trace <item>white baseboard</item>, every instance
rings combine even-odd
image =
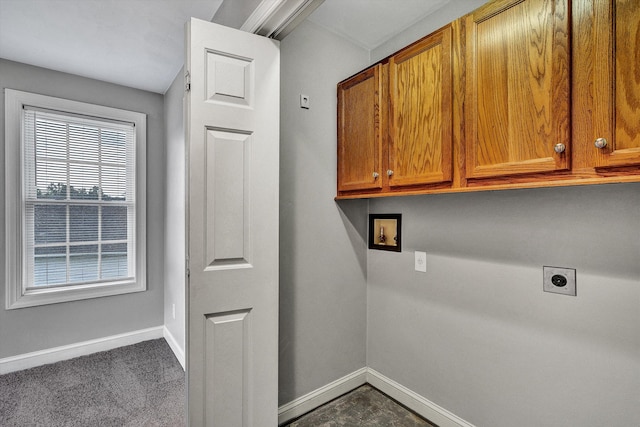
[[[163,326],[160,326],[131,332],[82,342],[24,354],[0,359],[0,375],[16,371],[65,360],[98,352],[105,351],[120,347],[134,344],[144,341],[163,337]]]
[[[473,425],[434,403],[392,380],[371,368],[362,368],[352,373],[280,407],[278,411],[278,421],[279,425],[298,417],[366,383],[378,389],[418,414],[441,427],[474,427]]]
[[[165,325],[163,331],[163,335],[168,344],[172,350],[174,354],[184,370],[185,370],[185,354],[183,349],[176,339],[171,333]]]
[[[367,368],[362,368],[354,372],[288,403],[282,406],[278,410],[278,423],[279,425],[296,418],[336,398],[366,383],[366,378]]]
[[[367,368],[367,382],[371,385],[420,415],[440,427],[474,427],[473,425],[427,399],[385,376],[371,368]]]

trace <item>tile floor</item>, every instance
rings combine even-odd
[[[381,427],[434,427],[434,425],[399,404],[368,384],[358,388],[283,426],[284,427]]]

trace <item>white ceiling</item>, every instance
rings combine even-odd
[[[0,0],[0,57],[11,60],[164,94],[183,64],[183,40],[184,24],[190,16],[210,21],[223,0]],[[326,0],[308,19],[370,50],[378,46],[406,28],[441,7],[450,0]]]
[[[0,57],[7,59],[164,94],[183,64],[184,38],[184,23],[191,17],[210,20],[223,0],[0,0]]]

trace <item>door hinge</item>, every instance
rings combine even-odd
[[[187,256],[185,260],[186,274],[187,278],[190,278],[190,266],[189,259]]]
[[[190,72],[189,74],[188,70],[185,75],[185,92],[189,92],[191,88]]]

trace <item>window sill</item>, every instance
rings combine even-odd
[[[146,284],[132,281],[122,281],[108,284],[102,283],[83,286],[75,286],[72,288],[50,288],[39,290],[28,290],[22,295],[7,295],[6,301],[7,301],[6,309],[8,310],[73,301],[130,293],[146,291]]]

